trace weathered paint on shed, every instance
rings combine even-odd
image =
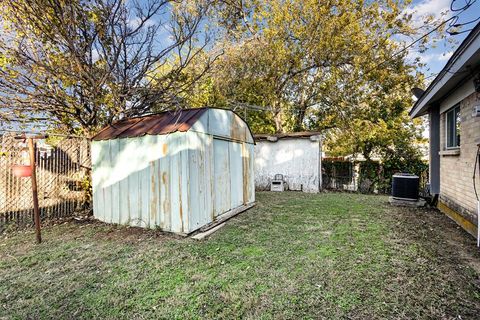
[[[319,192],[321,188],[321,141],[319,133],[310,133],[305,132],[301,133],[272,135],[263,135],[255,136],[256,141],[255,150],[255,186],[257,190],[270,190],[270,183],[276,174],[282,174],[287,184],[289,190],[309,192]]]
[[[151,228],[156,228],[182,234],[188,234],[213,221],[228,211],[254,203],[254,175],[253,170],[254,140],[246,123],[232,111],[219,109],[207,109],[204,113],[194,122],[186,132],[179,131],[166,134],[152,135],[148,134],[125,138],[114,138],[107,140],[94,140],[92,144],[94,216],[102,221]]]

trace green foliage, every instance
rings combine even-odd
[[[379,118],[386,123],[397,118],[412,104],[410,88],[420,85],[423,76],[415,72],[419,61],[407,61],[405,52],[398,54],[403,44],[397,37],[414,36],[423,31],[423,27],[416,29],[411,27],[411,15],[403,13],[410,1],[381,1],[365,2],[338,0],[319,3],[315,0],[297,1],[272,1],[250,0],[228,5],[223,2],[211,18],[221,28],[227,26],[234,27],[226,32],[220,44],[225,51],[205,79],[209,90],[197,90],[197,94],[210,96],[208,102],[218,106],[234,107],[239,103],[261,106],[269,110],[270,116],[267,123],[249,124],[269,132],[273,124],[276,132],[287,131],[318,130],[336,128],[342,131],[356,130],[350,126],[352,119],[375,121]],[[430,24],[436,25],[438,21],[426,17]],[[419,45],[424,51],[428,38]],[[404,124],[407,118],[401,117]]]
[[[85,194],[86,195],[85,200],[86,203],[92,203],[93,199],[93,195],[92,182],[90,176],[86,175],[80,182],[80,185],[81,189]]]
[[[387,159],[380,163],[380,162],[367,161],[360,164],[359,183],[361,185],[360,192],[369,193],[375,192],[388,194],[391,192],[392,178],[394,174],[401,172],[414,174],[420,177],[420,179],[424,181],[424,179],[428,173],[428,163],[420,158],[411,155],[403,159],[397,156],[395,156]]]
[[[426,164],[423,159],[426,145],[425,140],[422,136],[424,129],[422,119],[410,120],[407,113],[400,108],[401,114],[386,115],[380,116],[377,112],[370,118],[367,114],[360,119],[353,119],[347,128],[343,129],[336,128],[329,131],[324,145],[331,155],[362,155],[367,161],[363,166],[361,180],[368,180],[373,183],[367,188],[371,192],[375,188],[388,192],[390,186],[393,173],[400,171],[419,174],[425,171]],[[372,158],[379,158],[382,164],[381,168],[373,162]],[[404,103],[403,109],[408,108],[408,104]]]

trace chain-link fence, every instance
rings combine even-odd
[[[35,152],[37,180],[40,214],[42,221],[67,217],[87,210],[91,207],[90,190],[90,170],[91,162],[89,142],[87,139],[72,137],[50,137],[50,138],[36,140],[36,148]],[[9,228],[19,228],[33,225],[33,205],[31,183],[31,178],[17,178],[12,172],[12,166],[21,164],[28,165],[28,149],[24,139],[19,139],[19,135],[14,133],[0,133],[0,233]]]

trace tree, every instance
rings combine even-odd
[[[405,10],[410,1],[360,1],[346,0],[314,1],[274,0],[270,1],[252,0],[242,1],[226,0],[221,2],[224,13],[216,17],[219,25],[229,25],[223,40],[225,53],[205,80],[210,82],[209,93],[215,96],[212,102],[222,105],[229,101],[253,104],[269,108],[276,132],[349,127],[352,118],[375,112],[378,107],[388,114],[396,114],[387,108],[407,107],[398,101],[411,101],[410,88],[421,83],[421,75],[415,71],[419,61],[406,61],[405,39],[414,39],[424,32],[424,26],[412,28],[412,15]],[[417,44],[419,50],[425,50],[429,37],[424,37]],[[439,26],[441,22],[428,18],[429,24],[433,27]],[[437,35],[443,30],[440,26]]]
[[[33,1],[19,0],[5,0],[0,3],[0,17],[3,31],[0,40],[0,121],[32,121],[39,117],[47,119],[50,123],[64,131],[90,134],[100,127],[119,118],[140,115],[151,111],[153,104],[171,108],[177,105],[177,96],[193,83],[185,83],[177,87],[179,75],[206,46],[210,40],[209,34],[203,31],[203,21],[211,3],[207,0],[189,1],[154,0],[138,1],[108,0],[45,0]],[[203,68],[208,69],[212,56],[204,61]]]

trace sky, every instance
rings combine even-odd
[[[423,70],[429,81],[433,80],[435,75],[442,69],[452,54],[462,41],[468,34],[468,32],[457,35],[447,35],[447,39],[437,43],[436,47],[428,50],[424,53],[420,53],[414,50],[410,51],[408,56],[411,60],[420,56],[420,61],[426,64]],[[441,18],[441,13],[446,13],[444,19],[448,19],[453,14],[450,10],[450,5],[452,0],[414,0],[411,4],[408,9],[413,15],[413,20],[420,24],[423,16],[431,14],[437,18]],[[480,0],[477,0],[469,9],[459,15],[459,19],[457,23],[462,23],[477,19],[480,15]],[[464,0],[455,0],[454,4],[456,9],[466,4]],[[463,30],[467,30],[473,28],[476,23],[465,26]],[[448,43],[453,40],[455,43]]]

